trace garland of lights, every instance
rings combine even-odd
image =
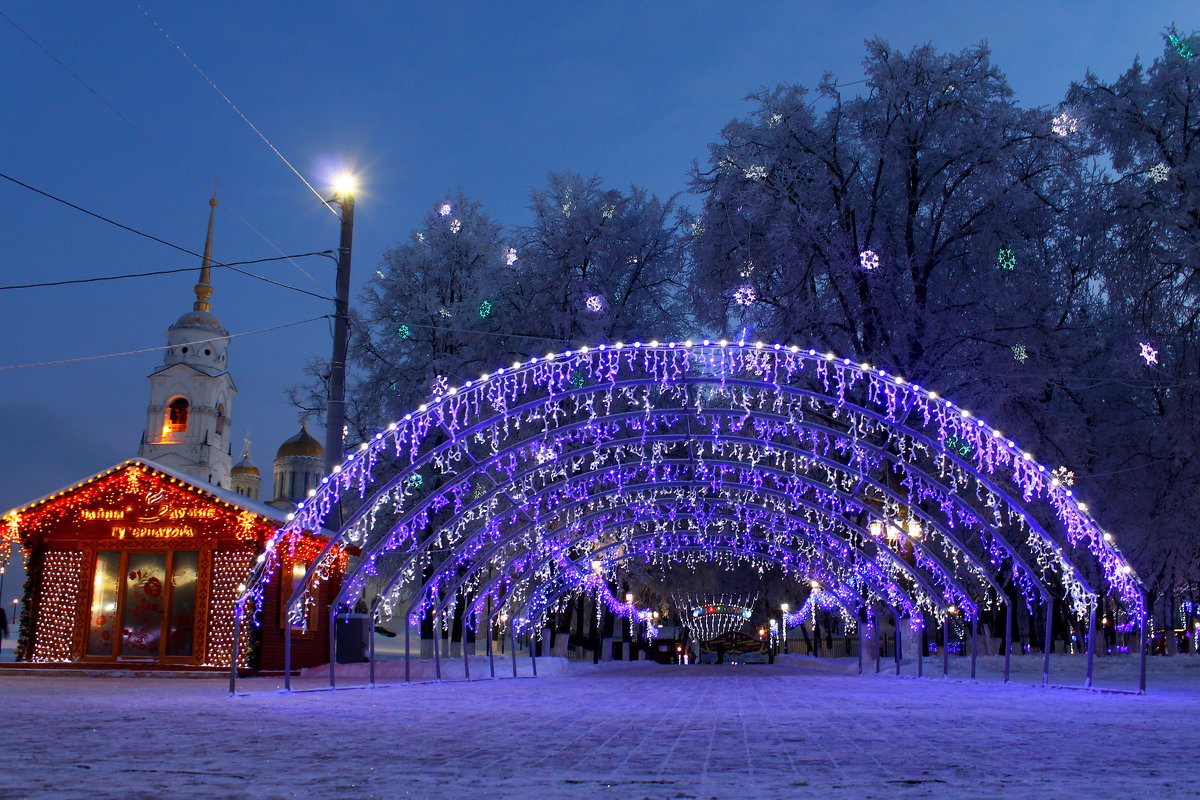
[[[1081,616],[1098,598],[1071,556],[1087,556],[1132,627],[1146,616],[1141,587],[1119,551],[1065,486],[1012,441],[936,394],[870,366],[800,348],[719,342],[599,346],[532,359],[443,392],[362,444],[290,518],[275,540],[319,526],[339,498],[356,491],[361,504],[313,565],[288,606],[292,620],[306,620],[314,592],[349,545],[363,548],[364,557],[346,580],[335,604],[351,603],[392,552],[382,605],[390,612],[416,576],[431,575],[408,613],[421,613],[466,599],[478,613],[485,597],[494,601],[494,615],[515,619],[519,610],[542,615],[561,598],[535,588],[557,574],[564,592],[588,585],[587,569],[569,575],[563,565],[610,544],[623,556],[680,563],[697,551],[733,561],[785,562],[862,604],[881,597],[892,607],[911,595],[907,616],[929,612],[941,620],[954,605],[969,619],[996,603],[995,577],[1009,573],[1030,605],[1057,593]],[[261,609],[262,585],[279,566],[278,550],[270,545],[239,607]],[[704,521],[742,507],[738,536],[704,535]],[[862,532],[903,527],[912,519],[920,535],[894,539]],[[386,482],[375,475],[384,460],[401,466]],[[781,484],[776,474],[790,472],[799,480]],[[695,518],[691,530],[675,521]],[[433,473],[440,481],[412,480]]]

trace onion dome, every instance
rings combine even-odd
[[[250,475],[260,477],[260,471],[250,460],[248,445],[243,454],[243,458],[239,463],[232,467],[231,475]]]
[[[294,456],[300,456],[316,458],[324,457],[324,447],[306,431],[306,422],[302,422],[300,431],[294,436],[285,441],[279,448],[276,455],[277,459]]]

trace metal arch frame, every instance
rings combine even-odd
[[[857,534],[862,541],[876,543],[875,555],[849,539],[829,534],[819,537],[815,536],[811,523],[804,522],[781,511],[780,507],[756,503],[752,499],[722,498],[697,498],[714,504],[753,506],[773,519],[795,519],[799,530],[787,531],[787,535],[802,539],[827,551],[834,541],[859,554],[865,561],[876,563],[882,558],[917,582],[931,597],[943,597],[945,593],[957,594],[960,600],[972,600],[973,593],[960,584],[957,576],[948,570],[935,557],[930,560],[940,568],[928,572],[940,574],[946,584],[935,589],[924,581],[924,567],[920,570],[904,561],[890,548],[880,545],[864,528],[827,508],[804,500],[794,500],[771,490],[762,492],[777,501],[787,499],[800,504],[837,526]],[[693,483],[681,481],[663,483],[626,485],[621,488],[591,495],[586,499],[565,503],[546,513],[566,513],[581,504],[596,499],[633,491],[637,494],[630,504],[651,496],[655,505],[669,504],[670,497],[655,497],[642,491],[647,489],[691,487]],[[495,566],[490,563],[494,555],[519,539],[530,527],[526,525],[510,530],[504,538],[489,543],[488,550],[472,560],[478,567],[474,571]],[[589,520],[608,514],[612,509],[599,509],[572,520],[572,526],[585,526]],[[382,591],[385,596],[395,588],[399,574],[412,564],[419,554],[411,553],[409,559]],[[999,597],[1004,591],[986,574],[974,576],[981,585],[990,585]],[[431,575],[421,592],[427,594],[433,582],[444,574],[443,569]],[[464,575],[446,590],[455,592],[474,572]],[[613,524],[613,528],[636,524],[637,520],[632,519]],[[680,509],[679,517],[695,518],[690,509]],[[740,523],[746,523],[729,514],[716,514],[720,517]],[[564,546],[573,547],[578,539],[568,541]],[[589,530],[584,536],[595,534]],[[540,516],[531,525],[540,522]]]
[[[946,606],[944,599],[921,575],[910,570],[908,564],[892,556],[888,563],[904,573],[922,593],[930,607]],[[811,536],[801,537],[818,553],[823,555],[819,562],[828,570],[831,564],[844,564],[841,554],[833,551],[831,537],[821,540]],[[562,543],[562,549],[568,551],[586,541],[593,535],[593,531],[573,531]],[[668,536],[671,532],[655,531],[611,543],[612,546],[627,546],[631,542]],[[478,597],[489,595],[494,584],[498,581],[513,576],[512,572],[499,567],[502,571],[493,577],[490,583],[482,585],[481,590],[473,593]],[[882,571],[884,566],[845,540],[836,539],[836,543],[844,545],[849,550],[861,554],[863,561],[874,565]],[[883,589],[896,588],[903,592],[909,592],[897,584],[878,584],[871,575],[862,575],[863,580],[870,580],[883,597]],[[429,595],[432,581],[438,576],[432,575],[412,598],[413,602]],[[556,558],[553,554],[538,554],[544,558],[534,567],[525,571],[525,575],[540,568]],[[455,586],[447,587],[446,594],[452,596],[471,574],[462,576]],[[748,539],[754,544],[770,545],[765,538],[748,535]],[[777,545],[779,551],[801,557],[802,553]],[[624,529],[634,523],[630,521],[619,525],[614,525],[603,530]],[[918,609],[926,604],[910,598],[912,607]],[[738,552],[730,548],[713,545],[713,548],[733,553]],[[595,552],[608,549],[610,545],[606,544],[591,550]],[[772,509],[771,517],[788,518]],[[961,597],[969,598],[971,594],[961,587]],[[776,557],[769,559],[782,565],[784,561]],[[518,585],[521,577],[517,577],[511,584]],[[735,519],[729,515],[721,515],[725,519]],[[680,516],[691,518],[691,514],[684,513]],[[410,615],[413,603],[409,604]]]
[[[1000,595],[1004,591],[990,579],[989,571],[966,544],[955,537],[943,523],[918,506],[909,506],[914,516],[921,519],[932,529],[938,532],[948,543],[952,551],[960,555],[978,571],[976,579],[991,583],[992,588]],[[964,509],[998,542],[1015,564],[1019,565],[1044,598],[1047,590],[1036,573],[1024,562],[1022,557],[993,529],[975,514],[975,510],[964,504]],[[830,485],[799,474],[792,474],[788,476],[805,485],[838,498],[849,505],[865,505],[852,496]],[[548,484],[536,490],[536,495],[542,495],[556,488],[597,475],[601,475],[613,467],[606,467],[583,473],[575,473],[564,480]],[[777,475],[786,474],[777,468],[757,464],[752,467],[720,459],[707,459],[708,463],[715,463],[724,466],[736,466],[742,469],[753,469]],[[426,539],[409,552],[406,562],[396,569],[393,579],[429,548],[432,539]],[[528,513],[524,514],[531,524],[538,524],[542,518],[543,513],[558,513],[577,505],[580,501],[566,502],[540,513],[536,520],[530,519]],[[953,574],[940,560],[937,554],[929,550],[925,542],[916,542],[913,546],[919,546],[933,563],[938,564],[942,572]],[[907,505],[907,501],[882,484],[872,481],[872,485],[897,503]],[[839,518],[836,512],[824,505],[820,506],[809,503],[807,506],[818,513]],[[664,460],[656,464],[690,465],[694,462],[680,460]],[[355,580],[347,579],[343,593],[347,592]],[[520,533],[528,529],[528,524],[515,530]],[[873,514],[869,509],[863,508],[861,513]],[[796,451],[807,455],[809,451]],[[481,498],[480,503],[486,502],[486,498]],[[678,483],[670,485],[694,485]],[[778,492],[770,492],[778,498]],[[823,460],[820,456],[814,460]],[[497,540],[502,544],[506,540]],[[865,533],[856,529],[866,537]],[[881,518],[886,516],[878,513]]]
[[[371,512],[377,499],[388,494],[418,469],[451,449],[460,441],[469,439],[477,433],[490,428],[508,415],[527,411],[577,395],[596,394],[602,391],[607,394],[619,388],[635,388],[658,384],[646,379],[617,382],[553,394],[506,409],[505,413],[489,417],[456,434],[439,422],[448,439],[430,449],[420,458],[388,482],[373,495],[372,502],[364,504],[344,525],[344,529],[350,528],[363,516]],[[921,442],[943,456],[959,462],[958,457],[905,422],[900,422],[841,397],[835,400],[828,395],[804,388],[731,378],[719,380],[700,376],[689,376],[678,384],[667,384],[686,394],[691,394],[691,386],[717,385],[723,387],[732,386],[759,391],[769,387],[780,393],[799,398],[801,403],[804,399],[815,400],[834,405],[836,409],[873,420],[884,428]],[[1008,507],[1015,510],[1053,551],[1059,552],[1064,545],[1048,534],[1035,517],[1006,492],[1000,489],[987,474],[962,461],[960,465],[969,479],[982,483]],[[633,418],[646,418],[651,410],[656,417],[671,414],[688,415],[696,412],[689,408],[676,407],[664,408],[656,407],[646,412],[626,411],[601,418],[618,422]],[[734,415],[745,418],[782,418],[765,411],[716,407],[705,409],[701,412],[719,416]],[[868,447],[905,471],[914,470],[934,486],[940,486],[939,482],[909,462],[898,460],[885,450],[869,443],[864,443]],[[310,577],[335,544],[331,539],[322,551],[288,602],[289,609],[311,582]],[[541,432],[515,442],[489,456],[486,462],[492,462],[544,437],[547,433],[545,429]],[[849,437],[843,432],[810,422],[806,417],[798,426],[802,429],[816,430],[837,439],[863,443],[858,436]],[[1064,560],[1087,594],[1095,594],[1076,565],[1064,556]],[[552,429],[556,432],[568,431],[591,424],[594,419],[580,420]],[[992,536],[1007,545],[1007,539],[992,529]],[[664,435],[666,441],[682,441],[678,435]],[[481,464],[465,450],[461,452],[477,466]],[[910,403],[904,415],[906,419],[913,407]],[[484,471],[491,482],[496,483],[494,476]],[[1010,452],[1014,465],[1019,457]],[[844,470],[845,465],[832,462]],[[477,470],[471,470],[470,474],[478,474]],[[811,451],[800,451],[815,456]]]
[[[627,369],[641,373],[642,377],[626,381],[611,380],[606,384],[598,380],[594,386],[575,392],[556,392],[551,385],[549,394],[510,408],[502,408],[499,413],[474,426],[474,430],[483,430],[491,427],[524,409],[558,403],[573,394],[589,394],[607,398],[610,405],[615,397],[618,386],[641,387],[658,387],[688,395],[692,392],[689,386],[709,384],[722,387],[722,395],[736,403],[739,398],[725,389],[729,384],[746,386],[759,394],[759,401],[769,390],[779,395],[814,398],[838,411],[847,411],[874,419],[889,433],[909,437],[913,440],[924,440],[941,458],[957,459],[938,443],[932,442],[917,431],[937,426],[943,433],[947,427],[955,428],[947,422],[954,417],[946,408],[954,410],[953,404],[938,400],[927,392],[928,400],[919,396],[920,387],[890,378],[892,389],[877,384],[876,379],[882,380],[890,377],[885,372],[873,370],[864,364],[861,368],[845,359],[841,363],[829,356],[819,357],[812,350],[805,356],[796,348],[785,349],[784,353],[794,357],[782,369],[777,359],[772,365],[773,369],[765,369],[775,377],[768,381],[765,373],[762,380],[750,381],[727,377],[727,373],[739,374],[749,370],[739,363],[742,350],[725,350],[723,344],[721,350],[711,347],[707,368],[718,371],[708,374],[696,374],[694,370],[704,370],[706,362],[688,357],[669,363],[671,357],[665,354],[666,348],[647,348],[647,354],[653,349],[666,365],[648,366],[648,354],[641,365],[637,364],[637,354],[629,350],[624,365],[620,355],[606,363],[589,355],[582,365],[590,369],[594,381],[598,372],[602,377],[606,367],[609,376],[615,376]],[[1120,553],[1114,548],[1107,548],[1097,543],[1097,534],[1100,530],[1081,507],[1079,515],[1072,512],[1065,516],[1059,505],[1064,502],[1061,498],[1052,497],[1043,479],[1031,473],[1029,480],[1038,479],[1033,483],[1037,488],[1035,495],[1044,494],[1057,519],[1076,535],[1076,541],[1070,545],[1078,548],[1082,543],[1094,558],[1100,560],[1103,553],[1114,557],[1116,564],[1120,564]],[[1008,449],[997,445],[995,454],[990,454],[984,463],[991,464],[991,469],[965,464],[963,478],[993,485],[990,477],[1010,464],[1013,468],[1013,480],[1022,486],[1020,456],[1013,443],[1008,441]],[[434,427],[434,420],[449,434],[449,441],[428,450],[419,460],[419,464],[410,457],[410,467],[401,474],[410,474],[417,468],[448,449],[469,434],[469,428],[460,433],[445,426],[447,408],[435,402],[435,407],[419,437],[412,440],[414,447],[421,447],[421,441]],[[1062,545],[1043,530],[1039,530],[1040,537],[1060,560],[1059,564],[1051,562],[1048,566],[1059,572],[1065,567],[1074,572],[1074,576],[1092,597],[1094,602],[1095,596],[1076,566],[1062,551]],[[517,399],[528,394],[528,374],[538,359],[534,359],[527,365],[520,365],[509,374],[510,379],[516,374],[526,381],[525,386],[516,386],[517,380],[509,381],[510,385],[502,389],[504,399]],[[845,394],[857,391],[865,392],[867,404],[882,406],[889,408],[889,415],[885,416],[847,401]],[[1036,518],[1004,493],[998,492],[1001,502],[1020,517],[1032,524],[1036,524]],[[737,413],[747,419],[759,418],[766,415],[765,411],[748,408],[740,409],[709,408],[708,413]],[[826,391],[798,390],[789,383],[798,377],[811,380],[824,386]],[[321,491],[324,495],[337,494],[349,488],[349,480],[334,480],[328,490],[324,484]],[[1016,555],[1008,545],[1007,539],[995,530],[990,529],[993,540],[1012,555]],[[1135,578],[1116,587],[1123,602],[1129,602],[1128,590],[1130,585],[1137,586]],[[921,411],[924,421],[919,427],[907,424],[907,417],[912,410]],[[893,459],[889,459],[907,473],[915,466],[907,461],[899,462]],[[902,409],[904,419],[898,422],[890,413],[897,408]],[[833,432],[825,427],[824,433],[840,438],[847,438],[841,431]],[[375,501],[385,492],[381,491],[374,495],[367,507],[373,509]],[[318,558],[318,563],[335,543],[332,539]],[[465,404],[449,410],[455,415],[469,407]],[[857,424],[852,429],[855,445],[863,443],[857,436]],[[255,578],[260,578],[272,568],[268,566],[259,570]],[[398,455],[401,450],[401,441],[398,434],[395,438],[395,445]],[[1134,605],[1134,610],[1144,614],[1144,602]],[[305,578],[304,585],[308,584],[315,571],[315,566]],[[572,353],[568,352],[566,361],[561,361],[556,365],[569,364]],[[941,486],[937,480],[929,480],[930,488]],[[245,599],[245,595],[239,603],[239,622]],[[462,448],[458,454],[470,457],[470,452]],[[274,558],[274,549],[270,547],[267,560]],[[866,443],[868,447],[878,453],[883,450]],[[967,554],[970,550],[960,546],[957,551]],[[780,373],[784,373],[785,382],[781,384],[779,380]],[[836,397],[830,386],[831,381],[835,385]],[[1105,568],[1113,568],[1111,562],[1105,562]],[[805,372],[812,362],[813,372]],[[805,456],[811,458],[816,454],[810,451]],[[984,437],[980,441],[989,441],[985,434],[978,434]],[[881,393],[886,394],[886,400],[879,399]],[[383,433],[375,435],[377,440],[383,438]],[[672,436],[672,440],[681,440],[681,436]],[[669,370],[672,365],[676,369],[672,375]],[[815,430],[818,426],[809,425],[804,426]],[[1030,570],[1025,573],[1030,576],[1036,575]],[[845,465],[838,464],[839,469],[845,470]],[[953,497],[953,493],[946,491],[946,496]],[[778,352],[781,346],[775,345],[774,350]],[[1041,467],[1027,457],[1035,467]],[[859,473],[860,483],[863,476],[861,469]],[[725,353],[734,354],[731,359]],[[977,516],[971,508],[971,516]],[[485,398],[478,396],[476,402]],[[586,350],[574,355],[583,355]],[[966,429],[965,423],[958,426]],[[603,415],[599,419],[608,418]]]
[[[793,445],[771,442],[776,448],[842,473],[868,483],[882,494],[899,503],[919,512],[917,516],[936,526],[940,533],[959,551],[982,567],[964,542],[949,534],[945,527],[937,524],[920,506],[910,505],[910,500],[899,495],[877,479],[867,476],[847,465]],[[922,469],[902,460],[894,454],[879,449],[883,460],[919,477],[933,487],[945,490],[948,497],[953,499],[961,512],[975,520],[1039,588],[1044,596],[1046,587],[1012,544],[992,526],[984,521],[978,512],[957,495],[951,494],[938,480]],[[394,525],[387,535],[380,538],[354,573],[348,577],[338,598],[340,603],[373,556],[381,555],[395,530],[428,509],[441,496],[436,494],[425,498]],[[1063,546],[1045,531],[1032,514],[988,481],[985,486],[1019,513],[1046,544],[1056,550]],[[534,467],[514,477],[506,484],[500,484],[492,474],[483,473],[496,487],[465,508],[463,514],[486,504],[499,494],[508,495],[506,488],[537,473],[539,468]],[[602,449],[618,448],[634,442],[658,441],[677,442],[682,440],[665,434],[655,434],[646,436],[607,440]],[[550,482],[535,491],[534,496],[541,496],[551,487],[583,479],[615,467],[611,466],[565,476],[564,481]],[[830,485],[796,474],[797,478],[811,485],[823,487],[845,499],[848,495]],[[845,438],[840,432],[822,426],[807,424],[805,426],[826,435]],[[737,441],[749,445],[759,444],[760,440],[725,435],[723,441]],[[480,473],[473,470],[461,473],[454,478],[454,483],[465,482]],[[1076,567],[1073,574],[1088,594],[1095,594]],[[302,594],[304,586],[299,586],[289,602],[289,607]],[[516,445],[497,453],[495,457],[502,457],[522,445]],[[779,471],[755,463],[745,468]],[[730,463],[723,459],[713,458],[705,461],[716,463]],[[671,459],[671,463],[695,463],[682,460]],[[669,414],[679,409],[663,409],[662,414]],[[727,414],[729,410],[721,408],[717,414]],[[528,512],[520,514],[528,518]]]

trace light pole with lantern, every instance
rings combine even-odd
[[[346,364],[348,348],[350,279],[355,200],[356,180],[350,174],[337,177],[331,202],[339,205],[341,223],[336,275],[333,344],[326,413],[325,467],[328,474],[341,462],[344,454],[345,391]]]

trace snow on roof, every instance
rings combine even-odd
[[[200,480],[180,471],[140,457],[135,457],[79,481],[72,485],[56,490],[21,507],[10,511],[4,516],[11,516],[25,512],[64,493],[68,492],[85,482],[103,477],[135,464],[150,471],[175,479],[228,504],[249,512],[279,526],[287,522],[287,512],[208,482]],[[334,535],[327,529],[322,529],[321,534],[328,536]]]

